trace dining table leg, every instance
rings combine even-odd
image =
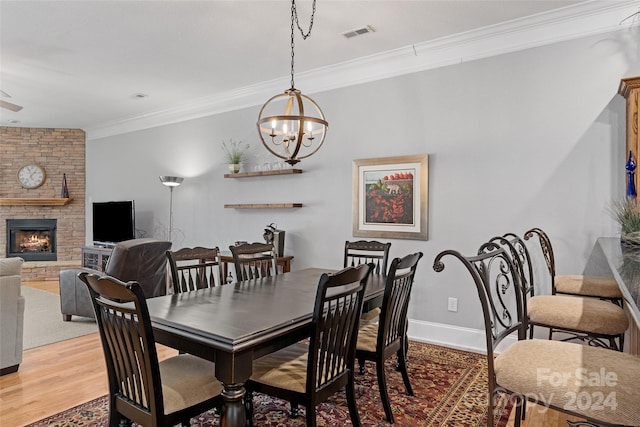
[[[223,383],[222,397],[224,402],[224,405],[221,416],[221,427],[244,427],[246,422],[246,413],[243,401],[246,391],[242,383],[230,384]]]

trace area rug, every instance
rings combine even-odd
[[[487,379],[486,356],[479,354],[411,341],[409,352],[409,373],[415,396],[406,396],[400,373],[395,371],[393,358],[387,361],[386,371],[389,393],[396,426],[424,426],[479,427],[486,426],[487,408]],[[374,364],[368,361],[365,374],[356,376],[356,398],[363,427],[388,427],[379,395]],[[104,396],[32,424],[27,427],[56,426],[108,426],[108,399]],[[301,416],[289,419],[289,403],[284,401],[259,394],[254,394],[254,424],[258,426],[279,427],[285,426],[300,427],[305,426],[304,411],[301,406]],[[317,426],[344,426],[350,424],[345,395],[342,391],[318,406]],[[512,406],[506,397],[501,394],[495,410],[491,413],[498,427],[505,427]],[[219,425],[219,418],[211,411],[191,420],[192,426],[207,427]]]
[[[25,299],[25,307],[23,341],[23,348],[28,349],[97,332],[97,324],[91,319],[87,319],[74,316],[72,322],[63,322],[60,307],[60,299],[59,295],[26,286],[21,286],[21,293]]]

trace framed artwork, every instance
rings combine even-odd
[[[428,155],[419,155],[353,160],[353,236],[358,237],[427,240],[428,176]]]

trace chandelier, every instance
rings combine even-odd
[[[314,154],[321,147],[325,140],[328,124],[319,106],[310,98],[295,88],[294,79],[294,23],[300,31],[304,41],[310,35],[314,19],[316,7],[316,0],[313,0],[313,8],[309,28],[307,33],[299,26],[295,0],[292,0],[291,7],[291,88],[269,99],[260,110],[257,125],[261,141],[268,151],[293,166],[301,160]]]

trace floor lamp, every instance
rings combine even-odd
[[[163,185],[169,187],[170,191],[170,206],[169,217],[168,236],[168,240],[172,242],[173,218],[173,209],[172,207],[173,189],[178,186],[183,182],[184,178],[180,177],[168,176],[158,176]]]

